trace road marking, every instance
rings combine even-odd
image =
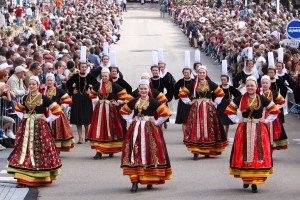
[[[1,169],[0,174],[7,174],[7,170],[2,170]]]
[[[228,138],[228,141],[230,145],[232,145],[234,141],[234,138]]]
[[[15,177],[0,177],[0,182],[15,182],[18,180],[14,179],[14,178]]]
[[[293,139],[293,141],[298,142],[300,142],[300,139]]]

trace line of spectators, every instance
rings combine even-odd
[[[102,62],[103,48],[103,43],[116,44],[120,38],[120,31],[123,19],[122,14],[121,7],[118,3],[105,1],[91,0],[87,2],[82,0],[67,1],[64,3],[60,0],[55,1],[51,1],[49,10],[45,11],[43,5],[25,5],[24,8],[19,6],[15,7],[8,5],[0,15],[0,44],[0,80],[1,112],[0,125],[2,128],[0,134],[0,144],[7,138],[16,139],[13,130],[13,125],[16,121],[13,108],[15,103],[23,96],[27,93],[28,81],[31,75],[39,76],[41,82],[40,91],[45,90],[45,78],[46,74],[51,72],[55,74],[56,86],[66,90],[65,82],[76,72],[80,62],[80,52],[81,46],[86,46],[89,70],[95,69],[101,66]],[[6,149],[0,145],[0,150]],[[27,11],[30,7],[31,12]]]
[[[273,52],[276,62],[278,54],[278,50],[280,47],[284,48],[283,72],[275,66],[278,73],[285,73],[289,80],[293,80],[293,85],[286,84],[294,95],[295,103],[300,104],[300,88],[299,84],[300,80],[299,74],[300,66],[299,59],[300,57],[299,46],[289,46],[288,39],[285,30],[287,23],[293,19],[300,19],[298,10],[289,11],[281,5],[279,14],[277,14],[275,1],[272,3],[265,3],[261,5],[255,4],[250,4],[246,8],[243,1],[232,1],[234,4],[222,4],[220,1],[208,7],[205,1],[195,1],[191,3],[186,3],[182,1],[173,5],[170,13],[172,21],[180,27],[182,31],[189,39],[190,45],[201,50],[208,56],[212,58],[215,63],[221,64],[222,60],[227,60],[228,66],[228,70],[232,72],[233,80],[239,72],[243,71],[247,57],[249,48],[253,49],[253,63],[257,70],[260,76],[267,74],[270,66],[268,62],[268,52]],[[239,87],[239,82],[236,81],[235,87]]]

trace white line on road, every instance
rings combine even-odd
[[[0,182],[2,182],[6,181],[7,183],[7,181],[11,182],[15,182],[17,181],[13,178],[15,177],[0,177]]]
[[[2,170],[1,169],[0,174],[7,174],[7,170]]]

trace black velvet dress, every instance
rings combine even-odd
[[[67,82],[67,86],[69,93],[72,98],[73,103],[71,106],[70,124],[81,125],[89,125],[91,122],[93,110],[92,101],[87,93],[88,89],[92,87],[93,85],[97,83],[96,79],[92,76],[89,73],[86,77],[82,77],[78,75],[80,74],[74,74]],[[78,94],[73,94],[74,88],[78,90]]]
[[[185,124],[187,120],[191,106],[192,105],[186,104],[180,99],[178,95],[181,88],[186,86],[190,84],[193,85],[194,85],[194,79],[189,80],[187,81],[183,79],[180,79],[174,86],[174,97],[175,99],[179,99],[178,102],[177,113],[175,123],[178,124]],[[191,99],[191,96],[190,97]]]

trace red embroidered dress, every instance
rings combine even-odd
[[[123,174],[129,176],[132,182],[137,182],[141,184],[164,184],[166,180],[170,180],[172,177],[172,170],[162,131],[158,125],[162,124],[171,114],[167,106],[152,98],[144,100],[137,98],[130,101],[121,108],[120,112],[125,119],[126,117],[128,121],[132,121],[131,113],[134,112],[133,118],[134,118],[126,134],[123,147],[122,153],[121,168],[123,168]],[[154,123],[154,116],[157,112],[158,118],[156,121],[158,124]]]
[[[195,87],[191,84],[184,87],[182,89],[179,93],[179,97],[183,100],[184,103],[188,103],[194,99],[197,101],[191,107],[189,113],[186,123],[186,127],[184,133],[184,142],[188,150],[194,154],[211,155],[215,156],[220,155],[228,144],[224,128],[216,110],[214,102],[212,100],[212,92],[215,96],[220,99],[224,96],[224,92],[218,85],[213,82],[209,80],[205,80],[202,82],[196,82]],[[189,96],[192,96],[190,100]],[[191,93],[194,95],[189,95]]]
[[[35,96],[24,96],[22,104],[17,104],[15,108],[16,112],[23,113],[23,117],[16,134],[15,147],[9,159],[8,173],[12,173],[17,180],[18,183],[30,186],[40,186],[53,183],[51,182],[56,179],[60,172],[61,162],[55,146],[55,142],[51,134],[50,128],[48,124],[44,119],[47,107],[48,107],[53,115],[58,116],[62,114],[62,111],[60,107],[56,102],[52,102],[49,98],[39,93]]]
[[[267,124],[268,128],[270,132],[270,138],[272,150],[280,150],[287,149],[288,147],[288,139],[282,122],[280,118],[280,115],[278,115],[278,116],[274,121]],[[285,104],[285,100],[282,95],[281,95],[275,91],[271,90],[270,90],[263,92],[263,95],[271,101],[274,101],[274,103],[280,106],[282,106]],[[267,118],[268,116],[268,111],[265,111],[264,114],[264,118]]]
[[[64,113],[62,113],[59,118],[52,122],[51,128],[53,136],[55,140],[55,144],[58,151],[68,152],[71,150],[70,149],[74,148],[74,137],[68,120]],[[54,87],[52,88],[47,90],[45,94],[53,101],[57,102],[58,104],[62,106],[67,105],[71,105],[72,101],[70,97],[64,90]]]
[[[91,99],[95,99],[98,97],[99,99],[94,109],[92,117],[92,121],[89,130],[87,138],[90,142],[91,148],[102,154],[111,154],[120,152],[122,149],[124,137],[124,134],[122,129],[122,125],[120,120],[120,116],[115,105],[110,102],[114,100],[121,102],[126,102],[132,98],[122,87],[115,83],[109,82],[105,84],[101,81],[101,82],[94,85],[90,93],[89,98]]]
[[[276,104],[261,95],[256,95],[252,98],[248,97],[248,92],[247,94],[234,99],[229,105],[225,111],[234,122],[239,124],[236,131],[235,137],[230,159],[230,174],[237,178],[241,178],[245,184],[264,184],[268,176],[273,173],[273,165],[269,135],[269,132],[266,124],[259,120],[263,117],[264,107],[271,116],[272,114],[274,119],[280,111]],[[242,112],[243,122],[239,123],[239,119],[236,117],[238,108]]]

